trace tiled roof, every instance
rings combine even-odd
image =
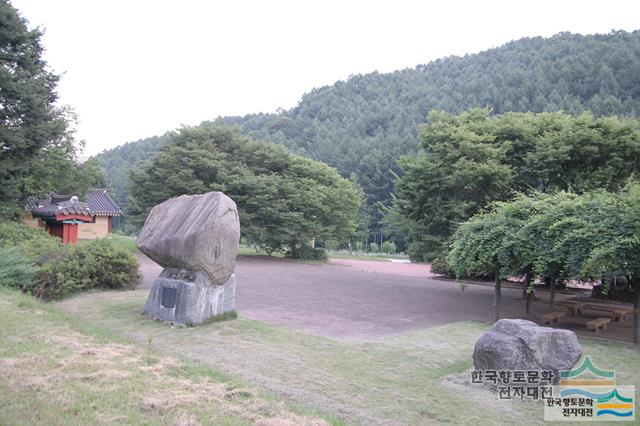
[[[25,202],[25,209],[32,212],[34,217],[54,217],[58,214],[83,214],[103,216],[118,216],[123,215],[123,211],[108,194],[106,189],[101,188],[92,190],[87,193],[86,202],[77,201],[77,197],[72,201],[72,195],[60,195],[53,193],[50,194],[51,202],[39,200],[37,197],[28,197]]]
[[[87,193],[87,201],[93,214],[101,216],[119,216],[123,214],[122,210],[108,194],[106,189],[102,188],[93,190]]]
[[[42,207],[38,207],[32,210],[32,215],[35,217],[40,217],[45,218],[50,217],[54,217],[60,214],[65,215],[73,214],[93,216],[88,203],[81,202],[77,200],[77,196],[65,201],[61,201],[57,203],[51,203]]]
[[[49,202],[36,196],[27,196],[23,203],[25,210],[30,212],[35,209],[39,207],[43,206]]]

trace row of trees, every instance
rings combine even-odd
[[[550,299],[553,306],[555,285],[560,279],[603,280],[608,285],[613,277],[624,276],[634,292],[634,343],[640,343],[640,237],[640,183],[631,182],[618,192],[592,191],[579,195],[562,191],[554,194],[535,193],[529,196],[521,195],[511,202],[496,203],[492,209],[475,215],[456,230],[447,259],[451,268],[461,277],[477,274],[495,273],[495,319],[500,317],[500,279],[509,276],[524,276],[527,288],[537,276],[550,283]]]
[[[640,88],[637,71],[640,67],[640,31],[585,36],[564,33],[548,38],[526,38],[477,54],[446,58],[413,68],[386,74],[374,73],[352,76],[347,80],[313,90],[303,96],[296,107],[276,114],[253,114],[240,117],[223,117],[221,122],[239,126],[244,134],[257,141],[282,144],[296,153],[328,164],[336,168],[343,177],[354,177],[364,190],[367,204],[367,226],[370,230],[370,241],[380,243],[380,227],[385,211],[380,209],[380,203],[388,207],[394,190],[395,174],[403,174],[397,163],[399,156],[417,154],[420,149],[419,128],[430,110],[436,109],[458,114],[472,107],[490,107],[495,114],[502,114],[510,111],[537,112],[563,110],[575,115],[590,109],[595,116],[614,115],[637,116],[640,112]],[[100,157],[124,207],[127,199],[125,182],[129,169],[136,169],[138,160],[151,157],[164,142],[161,138],[151,138],[143,145],[131,144],[106,152]],[[404,233],[394,233],[390,236],[404,252]],[[139,156],[141,147],[147,152]]]
[[[493,202],[512,200],[517,193],[537,191],[550,193],[563,190],[570,190],[577,193],[600,188],[615,191],[623,187],[636,170],[640,156],[640,124],[638,120],[609,117],[596,118],[590,114],[572,115],[561,112],[539,113],[508,113],[501,115],[492,115],[489,109],[473,109],[456,116],[440,111],[431,112],[421,134],[423,152],[420,156],[405,157],[401,162],[403,174],[396,184],[396,196],[393,206],[384,218],[386,233],[394,235],[406,235],[410,241],[409,252],[416,259],[429,260],[446,255],[448,242],[457,226]]]
[[[212,191],[223,191],[235,201],[239,211],[242,234],[253,244],[269,252],[288,248],[292,257],[303,256],[309,242],[313,239],[346,241],[354,237],[357,230],[357,221],[363,198],[362,190],[356,183],[341,177],[336,170],[326,165],[291,153],[282,146],[251,141],[235,130],[212,124],[207,124],[196,127],[182,129],[171,136],[171,141],[162,148],[148,165],[138,172],[132,173],[132,191],[135,203],[130,206],[130,215],[135,215],[138,221],[143,221],[151,207],[171,197],[183,194],[194,194]]]
[[[84,144],[75,140],[73,131],[74,117],[70,110],[56,105],[57,97],[56,87],[59,77],[50,70],[42,58],[41,33],[39,29],[28,30],[26,20],[5,0],[0,0],[0,213],[9,216],[15,213],[21,199],[29,195],[44,195],[51,191],[62,193],[83,192],[95,185],[104,185],[101,168],[96,160],[81,164],[79,157]]]

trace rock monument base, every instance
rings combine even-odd
[[[165,268],[161,274],[154,282],[145,305],[145,313],[155,319],[173,323],[198,325],[210,318],[224,314],[235,310],[235,296],[236,286],[235,275],[232,274],[224,284],[216,286],[212,284],[206,274],[202,272],[195,272],[174,268]]]

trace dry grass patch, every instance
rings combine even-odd
[[[365,343],[347,343],[293,331],[242,318],[242,311],[238,320],[209,324],[202,327],[174,329],[152,321],[142,315],[142,308],[147,295],[146,291],[87,294],[60,303],[64,310],[83,321],[100,323],[109,329],[143,344],[150,342],[156,350],[213,367],[258,389],[265,390],[287,400],[328,413],[350,424],[383,425],[451,423],[456,424],[528,424],[543,423],[543,407],[541,403],[501,402],[493,399],[493,395],[466,385],[465,374],[472,366],[471,356],[475,342],[488,328],[487,324],[472,322],[455,323],[410,332]],[[620,380],[630,384],[640,383],[640,352],[631,345],[580,338],[585,353],[592,354],[602,366],[616,369]],[[266,417],[257,421],[271,421],[277,417]],[[262,412],[260,407],[254,407],[255,412]]]
[[[263,399],[255,389],[240,385],[228,380],[221,382],[219,373],[197,374],[184,362],[137,345],[110,341],[103,336],[92,336],[74,330],[69,323],[50,306],[33,304],[41,314],[33,317],[30,306],[19,307],[19,301],[27,297],[10,292],[0,291],[0,323],[4,324],[0,336],[0,424],[111,424],[115,423],[188,425],[209,424],[290,424],[327,425],[324,420],[294,413],[283,402]]]

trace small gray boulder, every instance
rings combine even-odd
[[[490,330],[480,337],[476,343],[473,355],[474,366],[476,370],[552,370],[557,379],[558,371],[571,369],[583,354],[576,335],[573,331],[538,326],[535,322],[517,319],[503,319],[496,322]]]
[[[153,207],[136,242],[137,247],[150,258],[165,268],[174,268],[205,273],[213,285],[219,286],[225,284],[233,272],[240,239],[240,225],[235,202],[221,192],[211,192],[201,195],[184,195],[170,199]]]

